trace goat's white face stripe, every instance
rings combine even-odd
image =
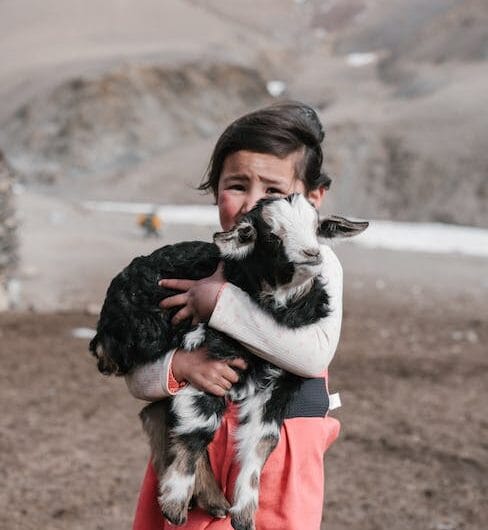
[[[307,258],[302,251],[315,249],[319,252],[319,245],[316,233],[318,220],[318,214],[314,207],[301,195],[296,195],[291,202],[284,200],[274,201],[265,206],[262,213],[264,220],[270,225],[272,233],[282,239],[287,257],[291,262],[298,263],[305,262]]]
[[[220,250],[221,254],[224,259],[226,258],[239,260],[244,258],[254,250],[254,240],[245,243],[239,242],[238,229],[243,229],[247,226],[253,226],[247,222],[243,222],[231,231],[221,234],[223,235],[216,243]]]

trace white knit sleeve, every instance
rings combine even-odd
[[[148,401],[156,401],[175,394],[169,389],[169,373],[173,356],[176,350],[171,350],[162,357],[152,363],[148,363],[138,367],[125,376],[126,383],[131,394],[136,398]]]
[[[209,322],[210,326],[229,335],[240,342],[256,355],[288,371],[304,377],[316,377],[322,374],[332,360],[339,340],[342,318],[342,292],[343,272],[339,260],[329,247],[322,246],[323,264],[322,275],[329,298],[330,314],[315,323],[294,330],[278,324],[271,315],[263,310],[243,291],[229,282],[222,291]]]

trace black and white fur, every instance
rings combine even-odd
[[[101,313],[96,336],[90,344],[91,351],[97,356],[99,370],[105,373],[125,374],[136,366],[155,360],[171,348],[180,347],[191,350],[205,344],[211,356],[218,359],[245,358],[249,366],[225,398],[207,394],[188,385],[160,408],[166,408],[169,444],[164,464],[160,468],[160,504],[163,514],[174,524],[183,524],[186,520],[188,507],[193,494],[199,504],[218,516],[225,516],[225,508],[215,492],[215,484],[211,485],[213,500],[206,498],[206,487],[196,474],[199,468],[209,469],[205,450],[220,425],[228,398],[239,405],[239,425],[236,435],[240,470],[230,511],[234,529],[254,529],[254,515],[258,505],[259,479],[263,465],[278,442],[288,403],[303,381],[301,377],[287,372],[252,354],[238,342],[204,324],[192,327],[189,321],[172,328],[170,322],[175,311],[161,311],[158,306],[160,299],[172,295],[174,291],[156,287],[160,278],[181,278],[198,279],[211,275],[222,259],[225,278],[245,291],[264,310],[268,312],[283,326],[295,328],[316,322],[328,314],[328,296],[320,274],[322,258],[317,237],[351,236],[363,231],[369,225],[335,217],[320,221],[316,210],[302,195],[294,194],[284,198],[264,198],[229,231],[214,234],[214,243],[186,242],[160,248],[149,256],[137,258],[112,281]],[[155,415],[142,413],[143,422],[151,440],[152,449],[162,449],[165,429],[156,427]]]

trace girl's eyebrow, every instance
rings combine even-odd
[[[249,180],[249,176],[248,176],[244,174],[231,174],[229,175],[224,175],[222,178],[227,181],[236,181]]]
[[[261,180],[265,183],[271,185],[275,185],[279,186],[280,185],[284,185],[283,181],[279,178],[267,177],[260,177]]]
[[[225,175],[221,178],[226,181],[249,181],[250,177],[245,174],[231,174],[229,175]],[[278,178],[266,177],[259,175],[260,180],[267,184],[282,185],[282,181]]]

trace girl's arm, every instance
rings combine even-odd
[[[342,319],[342,268],[337,257],[329,247],[323,246],[322,251],[324,259],[322,276],[326,282],[326,288],[329,295],[330,314],[316,323],[297,329],[292,329],[279,325],[268,313],[263,310],[243,291],[228,282],[221,288],[222,281],[217,276],[214,280],[206,281],[205,292],[201,298],[215,298],[209,325],[231,336],[245,345],[250,351],[276,365],[291,372],[304,377],[319,377],[327,367],[332,359],[338,343]],[[222,396],[235,376],[235,371],[229,372],[230,366],[220,361],[211,361],[206,355],[205,351],[188,353],[181,350],[173,350],[155,362],[139,367],[125,377],[129,390],[136,398],[153,401],[167,397],[176,393],[184,381],[188,381],[198,388]],[[184,288],[188,285],[194,285],[196,281],[166,280],[175,288]],[[243,369],[242,360],[235,360],[235,367]],[[208,294],[208,285],[215,281],[215,286],[210,288],[212,296]],[[173,369],[177,363],[178,370],[175,377]]]
[[[171,350],[155,362],[146,364],[136,368],[129,374],[125,378],[129,390],[134,397],[148,401],[156,401],[174,394],[189,382],[193,387],[218,396],[223,396],[240,379],[235,369],[244,370],[248,367],[244,360],[239,358],[225,361],[209,358],[205,346],[190,352],[181,349]]]
[[[216,305],[209,321],[209,325],[233,337],[258,356],[288,371],[304,377],[315,377],[321,375],[333,358],[339,339],[342,317],[342,268],[337,257],[329,247],[323,246],[322,251],[324,260],[322,276],[326,282],[326,287],[329,297],[330,314],[314,324],[295,329],[291,329],[278,324],[273,317],[263,310],[242,290],[231,284],[227,283],[221,291]]]
[[[125,376],[126,383],[131,394],[136,398],[148,401],[156,401],[175,394],[181,385],[174,377],[171,368],[172,360],[176,350],[172,350],[153,363],[149,363],[138,367]]]
[[[173,318],[171,323],[176,324],[186,318],[192,318],[194,323],[201,321],[209,321],[209,325],[229,335],[244,344],[254,353],[280,367],[304,377],[314,377],[322,374],[332,359],[339,339],[342,317],[342,268],[333,251],[328,246],[322,246],[323,262],[322,274],[329,296],[330,314],[316,323],[296,329],[291,329],[277,324],[273,317],[259,307],[247,294],[237,287],[225,281],[221,267],[210,277],[199,280],[165,279],[160,284],[183,292],[167,298],[160,303],[163,308],[182,306]]]

